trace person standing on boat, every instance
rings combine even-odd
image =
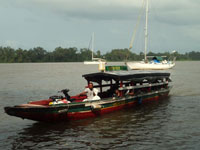
[[[78,96],[82,95],[86,95],[87,97],[87,99],[82,100],[84,101],[99,100],[100,100],[100,97],[98,95],[98,90],[97,89],[93,87],[93,83],[89,83],[88,86],[89,87],[85,89],[84,92],[80,93]]]

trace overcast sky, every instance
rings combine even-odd
[[[0,3],[0,46],[10,46],[14,48],[18,48],[29,49],[38,46],[40,46],[49,51],[54,50],[57,46],[67,47],[87,48],[93,31],[95,34],[95,50],[101,50],[102,54],[116,48],[128,48],[131,38],[142,3],[143,0],[1,0]],[[149,23],[149,40],[148,51],[161,52],[176,50],[180,53],[184,53],[188,51],[200,51],[200,0],[150,0]],[[142,21],[138,30],[133,47],[132,51],[138,53],[144,50],[144,21]]]

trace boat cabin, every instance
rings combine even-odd
[[[126,96],[127,96],[128,92],[132,92],[132,95],[137,94],[143,92],[148,92],[152,90],[157,90],[161,88],[167,88],[169,79],[169,73],[158,72],[152,71],[154,72],[148,71],[128,71],[122,70],[124,71],[118,71],[102,72],[87,74],[83,75],[83,77],[87,80],[88,84],[91,82],[94,84],[94,88],[98,88],[99,92],[98,96],[99,95],[101,99],[106,98],[112,97],[116,90],[119,90],[120,94],[121,97]]]
[[[158,91],[164,88],[167,89],[168,87],[168,82],[171,81],[169,77],[170,73],[154,71],[150,71],[128,70],[126,66],[106,66],[105,72],[100,72],[87,74],[83,75],[87,82],[87,86],[89,83],[93,83],[93,87],[98,89],[98,95],[102,101],[102,99],[112,98],[117,95],[118,98],[121,98],[129,96],[136,96],[143,93],[144,94],[155,91]],[[54,99],[61,99],[59,100],[65,99],[71,101],[72,103],[83,102],[84,99],[88,99],[86,95],[73,96],[69,96],[67,92],[70,90],[66,89],[65,89],[61,91],[65,96],[66,97],[59,98],[59,96],[52,96],[49,98],[49,102],[54,101],[56,100]],[[31,102],[31,104],[36,104],[35,102]],[[48,105],[48,102],[45,102],[46,105]]]

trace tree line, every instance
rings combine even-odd
[[[41,47],[36,47],[28,50],[20,48],[16,49],[9,47],[0,47],[0,63],[13,63],[34,62],[81,62],[91,60],[91,56],[92,54],[91,50],[87,49],[88,48],[83,48],[79,50],[75,47],[67,48],[58,47],[53,50],[55,51],[50,51],[52,52],[46,50]],[[95,54],[94,52],[94,57],[100,58],[104,59],[108,61],[120,61],[131,60],[136,61],[141,60],[145,57],[143,53],[137,54],[132,52],[127,49],[114,49],[110,51],[112,52],[108,52],[102,55],[99,49]],[[156,53],[150,52],[146,55],[151,56],[167,56],[168,58],[176,56],[176,60],[200,60],[200,52],[196,51],[191,51],[193,52],[186,52],[185,54],[181,54],[177,52],[176,51],[173,55],[168,52],[160,53]]]

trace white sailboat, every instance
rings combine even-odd
[[[84,64],[88,65],[91,64],[100,64],[100,62],[102,62],[106,61],[100,58],[95,58],[94,55],[94,32],[93,32],[91,40],[92,44],[91,49],[92,53],[92,57],[91,61],[84,61]]]
[[[148,13],[149,11],[148,0],[146,0],[146,10],[145,27],[145,41],[144,56],[144,60],[143,60],[139,62],[126,62],[126,64],[130,69],[135,70],[161,70],[173,68],[175,65],[175,58],[173,61],[165,60],[167,59],[160,60],[162,59],[158,60],[155,55],[153,58],[156,58],[150,61],[146,58],[149,56],[146,55],[147,51],[148,34]],[[131,43],[129,49],[129,51],[132,47],[133,42],[133,38],[132,37]],[[134,35],[132,36],[135,36],[135,32]]]

